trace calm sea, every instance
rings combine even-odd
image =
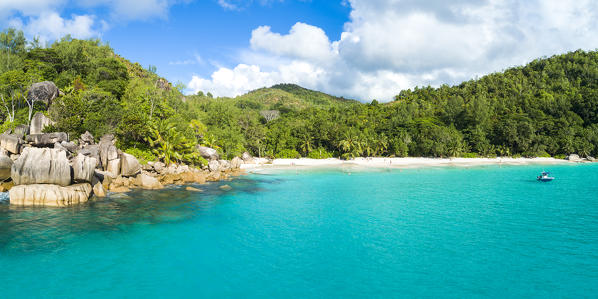
[[[464,168],[428,168],[393,170],[367,170],[355,168],[279,170],[249,175],[227,183],[234,188],[227,192],[218,189],[220,183],[198,186],[205,192],[193,193],[179,187],[157,192],[138,191],[125,195],[118,195],[80,207],[62,209],[16,208],[0,202],[0,298],[284,298],[351,298],[440,297],[459,298],[482,297],[518,298],[525,297],[598,297],[598,164],[548,166],[495,166]],[[550,170],[557,179],[549,183],[536,182],[535,177],[543,170]]]

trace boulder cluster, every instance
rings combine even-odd
[[[31,134],[31,132],[42,132],[44,128],[53,123],[41,113],[34,116],[30,127],[21,126],[0,135],[0,188],[0,192],[9,191],[10,203],[15,205],[32,206],[66,206],[86,202],[93,196],[104,197],[109,192],[127,192],[134,188],[156,190],[170,184],[203,183],[225,179],[240,174],[240,167],[244,160],[237,157],[231,161],[221,160],[214,149],[198,146],[198,151],[211,162],[202,169],[176,164],[166,165],[161,162],[150,162],[143,165],[133,156],[118,149],[115,144],[115,137],[110,134],[102,136],[97,144],[89,132],[82,134],[78,140],[70,141],[66,133],[60,132]],[[250,155],[244,154],[244,158],[249,161]]]

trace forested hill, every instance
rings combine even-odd
[[[97,138],[110,132],[115,135],[121,148],[145,160],[174,160],[189,163],[202,163],[193,148],[198,143],[218,149],[228,159],[245,151],[257,156],[280,157],[308,156],[314,158],[336,157],[377,156],[556,156],[576,153],[585,156],[598,155],[598,53],[579,51],[537,60],[527,65],[492,74],[454,86],[427,87],[399,92],[394,102],[383,104],[374,102],[367,104],[336,97],[290,84],[282,84],[256,90],[235,98],[215,98],[207,91],[189,96],[182,96],[183,85],[174,86],[158,76],[154,67],[145,68],[119,56],[107,45],[98,40],[79,40],[66,37],[44,48],[34,41],[27,41],[21,32],[14,30],[0,31],[0,119],[2,132],[30,122],[30,114],[41,110],[55,122],[47,131],[64,131],[75,137],[88,130]],[[62,93],[50,103],[30,102],[28,89],[32,83],[52,80]]]

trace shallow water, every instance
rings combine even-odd
[[[123,297],[144,298],[247,297],[253,298],[274,297],[300,298],[311,297],[593,297],[598,291],[598,164],[548,166],[492,166],[465,168],[429,168],[394,170],[365,170],[353,167],[331,169],[287,170],[251,175],[226,183],[234,188],[228,192],[220,191],[218,183],[199,186],[204,193],[189,193],[180,187],[157,192],[133,192],[78,207],[64,209],[16,208],[0,202],[0,298],[55,297]],[[538,183],[534,177],[545,168],[549,168],[557,178],[553,183]]]

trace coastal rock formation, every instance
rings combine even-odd
[[[241,158],[237,157],[236,157],[232,159],[230,163],[230,168],[233,169],[239,169],[243,163],[243,160]]]
[[[26,135],[29,134],[29,126],[22,124],[17,126],[13,129],[13,133],[21,138]]]
[[[140,172],[141,170],[141,166],[138,160],[133,156],[129,154],[125,153],[123,153],[120,158],[121,165],[120,166],[120,172],[122,176],[131,177],[129,176],[134,176]]]
[[[100,153],[99,146],[97,145],[88,145],[76,152],[83,155],[95,158],[96,160],[96,167],[97,167],[101,166],[100,161]]]
[[[6,180],[11,177],[11,168],[13,164],[13,162],[6,154],[2,153],[0,153],[0,181],[2,181]]]
[[[110,161],[118,159],[119,154],[118,150],[114,144],[114,136],[110,134],[103,136],[99,144],[99,153],[102,166],[104,170],[108,170],[108,165]]]
[[[116,158],[118,159],[109,160],[106,168],[105,168],[107,172],[108,172],[113,176],[115,177],[120,175],[120,159]]]
[[[249,163],[253,162],[253,158],[248,152],[244,152],[241,157],[241,158],[245,163]]]
[[[38,113],[35,113],[31,120],[30,128],[29,130],[29,134],[41,134],[46,126],[55,124],[54,123],[54,122],[47,117],[41,112],[36,112]]]
[[[37,147],[46,147],[54,145],[56,143],[68,142],[68,135],[63,132],[55,132],[51,133],[47,133],[31,134],[24,139],[30,144]]]
[[[92,182],[93,176],[94,178],[95,168],[97,163],[95,158],[85,156],[79,153],[72,161],[73,175],[73,180],[76,182]]]
[[[49,184],[18,185],[11,188],[9,192],[10,200],[11,205],[36,206],[67,206],[87,202],[93,189],[89,183],[84,183],[64,187],[59,185]]]
[[[216,150],[212,148],[197,145],[197,150],[204,159],[211,160],[218,160],[219,158],[219,156]]]
[[[16,185],[37,184],[54,184],[62,186],[67,186],[72,182],[71,173],[71,168],[65,152],[57,149],[42,148],[26,147],[20,156],[14,163],[11,168],[11,176]]]
[[[102,183],[98,181],[94,186],[93,184],[93,194],[98,197],[104,197],[108,194],[106,194],[106,190]]]
[[[226,171],[230,169],[231,168],[230,165],[229,161],[225,160],[219,160],[219,170],[222,171]]]
[[[157,178],[152,177],[146,174],[142,173],[137,176],[135,181],[135,185],[144,189],[152,189],[150,190],[162,189],[164,188]]]
[[[88,131],[85,132],[85,133],[80,136],[80,140],[79,144],[82,145],[90,145],[94,144],[94,138],[92,134]]]
[[[23,143],[23,140],[17,136],[13,134],[4,134],[0,135],[0,147],[5,150],[13,154],[19,154]]]
[[[580,156],[576,154],[572,154],[570,155],[566,158],[566,159],[572,162],[580,162],[583,160],[579,157]]]
[[[208,163],[208,169],[212,172],[216,172],[220,170],[220,164],[218,160],[213,160]]]
[[[28,89],[28,93],[27,97],[30,102],[40,101],[45,103],[49,107],[54,99],[59,96],[59,90],[53,82],[49,81],[45,81],[41,82],[32,84],[30,88]]]

